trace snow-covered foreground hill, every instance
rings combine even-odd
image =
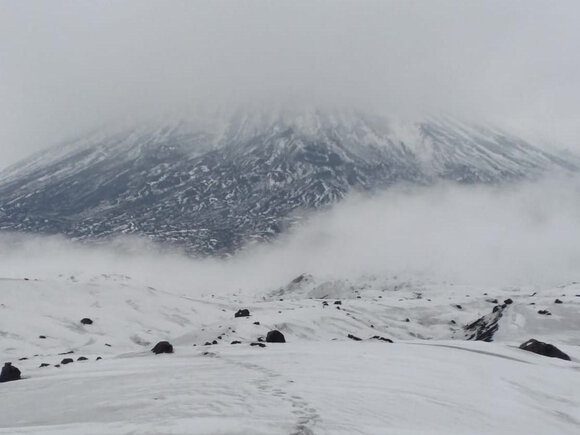
[[[578,434],[580,428],[580,284],[572,283],[554,287],[488,287],[404,281],[369,277],[351,281],[324,282],[306,274],[281,287],[250,295],[240,291],[216,294],[193,292],[185,288],[156,288],[122,275],[101,275],[89,277],[62,276],[54,279],[4,279],[0,281],[0,350],[3,362],[10,361],[22,371],[23,380],[1,384],[0,433],[13,434],[432,434]],[[472,334],[462,327],[486,315],[488,320],[494,309],[501,312],[492,343],[465,340]],[[522,351],[516,347],[531,337],[552,343],[571,356],[570,362]],[[250,345],[273,328],[284,332],[286,344],[267,343],[265,348]],[[168,340],[175,346],[175,354],[154,355],[149,350],[159,340]],[[239,308],[249,308],[251,317],[233,318]],[[54,367],[69,356],[76,362]],[[79,323],[86,316],[94,321],[90,326]],[[548,310],[552,315],[538,314],[538,310]],[[374,337],[390,338],[392,344]]]

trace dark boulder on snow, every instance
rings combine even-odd
[[[513,303],[513,300],[510,298],[504,300],[504,304],[509,305]]]
[[[249,317],[250,315],[250,313],[248,309],[241,309],[237,311],[234,316],[235,318],[242,317]]]
[[[553,345],[548,343],[541,342],[534,339],[530,339],[524,343],[519,346],[520,349],[532,352],[541,355],[549,357],[557,358],[565,360],[570,361],[570,357],[566,354]]]
[[[538,314],[543,315],[551,316],[551,313],[547,310],[540,310],[539,309]]]
[[[0,373],[0,382],[6,382],[13,381],[21,379],[21,374],[20,370],[9,362],[6,362]]]
[[[51,365],[47,363],[41,363],[39,367],[40,368],[48,367]]]
[[[266,342],[271,343],[286,343],[285,338],[283,334],[279,331],[277,330],[273,330],[268,332],[266,338]]]
[[[71,358],[64,358],[61,362],[62,365],[66,365],[67,364],[72,363],[75,361]]]
[[[77,357],[77,361],[84,361],[89,360],[87,359],[89,358],[82,356],[78,358]]]
[[[555,299],[554,303],[557,304],[562,304],[563,302],[563,301],[559,299]]]
[[[361,338],[356,336],[352,334],[348,334],[347,336],[348,338],[353,340],[355,341],[359,341],[363,340]]]
[[[80,320],[81,324],[85,325],[89,325],[93,324],[93,321],[89,318],[84,318]]]
[[[152,352],[156,354],[167,353],[173,353],[173,346],[167,341],[159,341],[151,350]]]
[[[231,342],[232,345],[239,344],[241,344],[241,341],[237,340],[235,340]]]

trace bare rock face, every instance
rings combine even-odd
[[[167,353],[173,353],[173,346],[167,341],[159,341],[151,350],[152,352],[156,354]]]
[[[557,358],[565,360],[570,361],[570,357],[566,354],[553,345],[548,343],[541,342],[534,339],[530,339],[524,343],[519,346],[520,349],[532,352],[541,355],[549,357]]]
[[[0,382],[6,382],[13,381],[21,379],[21,374],[20,370],[9,362],[6,362],[0,373]]]

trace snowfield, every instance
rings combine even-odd
[[[305,274],[283,287],[251,295],[241,291],[224,294],[191,294],[185,289],[158,289],[120,274],[48,279],[4,279],[0,281],[0,338],[2,358],[21,369],[24,380],[1,384],[0,434],[469,434],[580,434],[580,284],[572,283],[551,288],[466,286],[447,283],[417,283],[367,277],[359,280],[326,282]],[[505,307],[493,342],[467,341],[463,326],[489,313],[509,297],[514,301]],[[530,337],[554,344],[570,356],[572,362],[541,356],[516,348]],[[263,348],[249,345],[273,328],[284,332],[286,344],[269,343]],[[159,340],[169,340],[174,346],[175,354],[152,355],[150,348]],[[251,317],[233,318],[239,308],[249,308]],[[76,362],[54,368],[63,358],[72,357]],[[81,325],[84,316],[93,319],[93,325]],[[376,340],[373,335],[391,339],[394,343]],[[363,339],[359,342],[348,338],[348,333]],[[536,311],[547,309],[552,315],[541,315]],[[217,345],[203,345],[216,339]]]

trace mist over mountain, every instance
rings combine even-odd
[[[353,192],[375,193],[397,184],[428,185],[443,181],[464,184],[496,184],[535,179],[552,172],[573,172],[579,169],[573,161],[542,150],[519,138],[496,129],[446,118],[429,118],[416,122],[395,121],[354,110],[340,111],[305,110],[301,111],[240,111],[213,114],[191,120],[180,120],[120,129],[114,132],[98,131],[34,156],[0,174],[0,229],[50,234],[63,234],[75,239],[100,239],[123,234],[145,236],[157,242],[171,242],[197,255],[230,254],[249,243],[271,240],[313,210],[328,208]]]

